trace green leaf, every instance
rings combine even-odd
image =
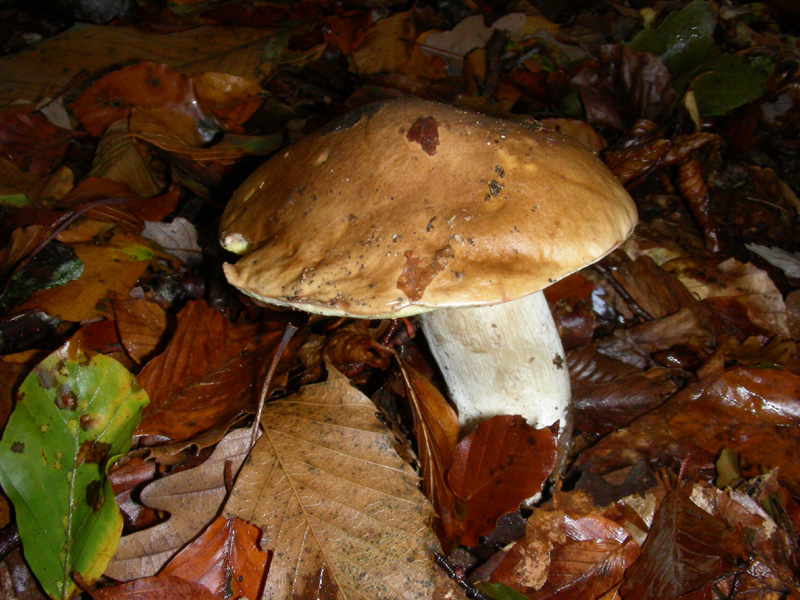
[[[28,199],[25,194],[20,193],[18,194],[0,195],[0,206],[11,208],[16,208],[28,206],[30,205],[30,201]]]
[[[767,80],[774,66],[769,60],[762,58],[751,61],[740,55],[730,54],[720,56],[702,66],[710,71],[700,74],[691,85],[701,116],[719,116],[727,114],[737,108],[759,99],[765,92]]]
[[[0,484],[13,503],[26,561],[48,595],[57,599],[70,599],[79,593],[72,576],[76,571],[90,584],[100,576],[115,550],[122,528],[122,522],[107,475],[108,467],[130,447],[132,434],[149,399],[132,376],[120,363],[109,357],[85,352],[73,340],[37,365],[20,386],[15,407],[0,443]]]
[[[657,29],[646,27],[635,36],[628,45],[634,50],[648,52],[660,58],[674,78],[692,71],[704,61],[710,53],[716,50],[712,36],[716,25],[716,18],[709,5],[705,0],[694,0],[685,7],[668,15]]]
[[[479,589],[485,594],[496,600],[527,600],[527,597],[502,583],[493,583],[483,582],[478,584]]]

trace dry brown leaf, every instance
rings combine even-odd
[[[263,90],[254,80],[225,73],[206,72],[197,74],[192,76],[192,81],[196,95],[205,113],[214,116],[224,127],[228,131],[236,133],[245,133],[242,124],[261,106]]]
[[[398,363],[406,389],[406,393],[412,412],[414,423],[414,436],[417,441],[417,448],[422,474],[422,488],[426,497],[430,499],[436,513],[437,532],[444,547],[455,542],[461,525],[453,520],[451,508],[456,501],[447,480],[447,473],[452,463],[453,456],[460,432],[460,427],[455,412],[432,382],[424,377],[406,361],[399,359]]]
[[[191,301],[178,313],[176,330],[163,353],[151,360],[137,377],[140,384],[148,393],[150,400],[137,431],[141,435],[159,435],[171,440],[185,440],[210,429],[227,430],[231,423],[244,413],[255,410],[256,391],[262,380],[261,374],[279,341],[283,325],[279,322],[265,322],[260,325],[238,325],[231,322],[203,301]]]
[[[742,263],[731,257],[721,262],[715,259],[705,260],[697,258],[675,259],[662,265],[663,269],[681,281],[691,293],[702,299],[708,304],[724,319],[746,333],[755,334],[765,333],[790,338],[785,305],[782,295],[766,272],[749,263]]]
[[[143,298],[139,299],[128,296],[117,296],[112,298],[111,304],[118,333],[121,341],[127,353],[138,364],[151,357],[158,347],[167,328],[167,315],[165,310],[158,304]]]
[[[265,536],[261,546],[275,551],[263,595],[264,599],[339,597],[429,600],[441,576],[431,558],[438,546],[429,525],[433,510],[418,488],[418,477],[395,453],[393,439],[375,417],[375,407],[362,393],[351,387],[344,376],[330,366],[328,381],[303,388],[295,395],[266,404],[262,420],[264,433],[238,477],[222,516],[237,516],[261,528]]]
[[[144,197],[154,196],[161,191],[161,186],[136,145],[134,138],[129,132],[127,120],[123,119],[116,122],[107,128],[98,146],[89,177],[110,179],[116,182],[126,184],[136,195]]]
[[[141,492],[141,499],[147,506],[167,512],[171,515],[168,520],[154,527],[125,536],[121,539],[116,552],[108,566],[105,574],[115,579],[124,581],[155,575],[176,552],[209,525],[217,514],[227,494],[226,481],[226,463],[229,463],[228,471],[233,475],[237,472],[248,451],[251,433],[249,429],[239,429],[231,432],[218,443],[210,457],[200,466],[168,476],[149,485]]]
[[[675,597],[700,587],[729,570],[733,569],[733,557],[741,551],[734,530],[729,529],[721,519],[704,511],[692,502],[682,486],[678,485],[669,491],[658,508],[639,559],[625,574],[625,581],[620,589],[620,595],[627,600],[658,600]]]
[[[358,49],[353,52],[351,58],[355,65],[358,73],[363,76],[373,75],[385,72],[397,71],[409,59],[413,41],[415,37],[411,11],[393,14],[377,22],[364,33],[363,40]]]
[[[218,516],[199,537],[169,561],[159,576],[174,576],[199,583],[209,589],[218,598],[257,598],[262,583],[265,577],[270,555],[257,547],[260,534],[257,528],[235,517],[227,519]]]
[[[104,315],[98,303],[110,293],[127,294],[147,268],[151,259],[158,254],[146,240],[133,234],[120,232],[102,245],[92,243],[78,244],[74,246],[75,252],[84,265],[80,277],[63,285],[35,292],[28,300],[18,308],[23,309],[42,309],[50,315],[68,321],[78,322]]]

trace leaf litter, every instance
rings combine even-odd
[[[3,286],[1,323],[4,431],[13,433],[26,373],[68,339],[130,371],[152,399],[128,451],[110,475],[125,515],[125,533],[102,581],[97,568],[58,575],[67,597],[88,588],[96,599],[142,594],[208,597],[449,597],[455,584],[473,598],[745,598],[768,589],[782,598],[799,595],[794,556],[798,547],[798,330],[798,167],[796,163],[798,50],[789,32],[791,7],[718,5],[696,0],[634,9],[579,4],[557,12],[546,4],[522,6],[512,13],[462,2],[340,11],[314,1],[290,6],[210,2],[185,10],[171,3],[158,12],[142,2],[137,25],[76,26],[0,62],[6,103],[0,121],[0,268]],[[603,158],[637,201],[641,224],[619,251],[548,290],[573,384],[575,435],[566,473],[554,477],[551,431],[528,431],[519,417],[495,418],[462,433],[414,322],[346,323],[261,309],[237,298],[221,277],[222,252],[216,245],[216,218],[235,187],[266,155],[369,100],[404,94],[425,97],[512,118],[537,118],[579,139]],[[4,558],[0,579],[19,598],[31,587],[28,566],[51,597],[59,597],[37,566],[55,546],[33,546],[24,533],[23,551]],[[276,369],[261,422],[263,434],[250,455],[248,427],[280,336],[289,323],[301,326]],[[105,563],[117,538],[92,538],[89,560]],[[109,44],[132,60],[124,67],[109,63]],[[30,523],[18,507],[15,525],[23,534]],[[153,61],[140,62],[137,49],[144,42]],[[91,73],[71,82],[82,60]],[[80,58],[68,50],[78,40],[87,53]],[[21,466],[14,476],[27,477],[34,468]]]

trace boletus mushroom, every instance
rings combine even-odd
[[[445,379],[463,427],[497,414],[520,414],[537,428],[559,423],[561,440],[570,429],[570,384],[561,343],[541,289],[607,255],[629,235],[638,220],[633,201],[601,161],[578,142],[539,125],[495,118],[414,98],[365,105],[271,157],[240,186],[227,206],[221,221],[221,245],[244,257],[223,267],[230,283],[261,302],[326,315],[373,319],[421,316],[423,332]]]

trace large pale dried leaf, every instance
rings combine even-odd
[[[697,588],[734,567],[732,557],[738,551],[725,523],[701,509],[691,501],[683,487],[677,486],[669,491],[661,503],[656,513],[639,560],[626,572],[625,581],[620,589],[620,594],[624,600],[659,600],[673,598]]]
[[[171,440],[186,440],[202,432],[213,429],[226,430],[234,420],[244,413],[255,410],[256,392],[262,380],[262,372],[269,363],[269,358],[279,342],[283,323],[267,322],[260,325],[235,325],[203,301],[192,301],[182,309],[177,318],[177,327],[164,352],[149,362],[138,376],[139,383],[149,392],[151,403],[137,431],[140,435],[159,435]]]
[[[362,394],[350,386],[345,377],[330,366],[328,382],[305,387],[291,397],[267,404],[262,419],[263,435],[240,474],[222,515],[237,516],[261,528],[265,535],[262,546],[275,551],[262,598],[301,599],[339,597],[397,599],[430,599],[440,576],[431,558],[437,544],[429,525],[432,514],[431,507],[418,488],[418,476],[396,455],[391,435],[376,421],[374,405]]]
[[[231,594],[236,598],[256,598],[265,577],[270,555],[257,547],[260,534],[257,528],[235,517],[227,519],[218,517],[200,536],[178,554],[165,566],[160,575],[170,575],[201,583],[219,598],[228,598]]]
[[[226,470],[234,476],[247,455],[251,435],[249,429],[237,429],[228,434],[218,443],[210,457],[200,466],[168,476],[149,485],[141,492],[141,500],[149,507],[164,511],[171,515],[168,520],[152,528],[134,533],[122,538],[105,574],[115,579],[125,581],[154,575],[182,547],[209,525],[217,514],[227,494],[226,481]]]
[[[527,424],[522,416],[499,415],[484,421],[458,444],[448,478],[449,486],[464,504],[455,507],[453,518],[461,521],[460,543],[466,546],[476,546],[479,537],[488,533],[495,527],[498,518],[504,514],[517,510],[522,502],[540,492],[555,465],[557,449],[555,437],[549,429],[536,429]]]

